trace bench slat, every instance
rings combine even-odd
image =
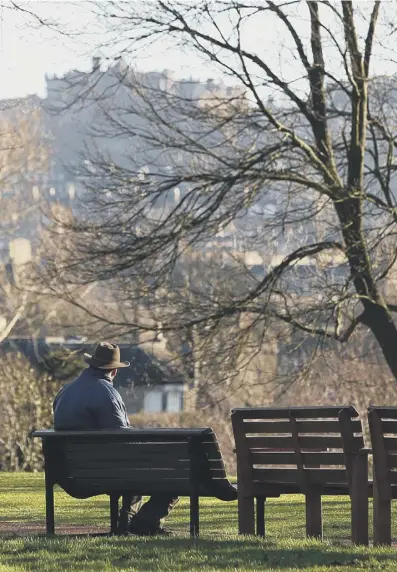
[[[390,484],[394,485],[397,484],[397,471],[389,471]]]
[[[356,409],[351,406],[336,406],[324,407],[320,406],[316,407],[296,407],[274,408],[237,408],[232,410],[232,415],[244,419],[289,419],[290,415],[290,411],[297,419],[303,419],[338,418],[339,411],[343,409],[351,412],[351,417],[358,417],[359,415]]]
[[[188,470],[189,468],[189,461],[168,460],[168,463],[166,459],[152,460],[137,460],[130,458],[124,460],[115,458],[113,459],[107,459],[103,458],[99,459],[84,459],[84,457],[69,457],[65,457],[65,462],[67,467],[88,467],[86,468],[111,466],[115,470],[119,470],[119,468],[124,468],[129,470],[147,468],[151,470],[155,469],[168,468],[174,470],[178,468]]]
[[[269,483],[253,482],[252,487],[252,494],[255,496],[261,496],[265,495],[269,498],[273,497],[277,497],[283,494],[300,494],[303,492],[301,486],[297,483]],[[312,485],[312,492],[321,491],[322,494],[331,495],[349,495],[349,488],[347,483],[325,483],[321,484]]]
[[[82,459],[66,458],[64,470],[68,476],[80,475],[88,473],[92,475],[93,479],[96,478],[96,474],[103,473],[103,471],[109,470],[111,474],[123,474],[127,473],[131,474],[131,479],[143,475],[142,471],[146,470],[151,475],[156,474],[163,474],[166,476],[170,473],[177,477],[177,472],[181,476],[185,476],[190,474],[190,461],[185,461],[172,463],[164,461],[157,463],[142,463],[137,463],[132,459],[128,462],[121,460],[109,462],[105,460],[97,460],[89,461]],[[218,462],[214,463],[210,462],[206,468],[211,478],[226,478],[226,472],[224,466]]]
[[[279,451],[275,452],[274,451],[264,452],[254,451],[250,451],[250,460],[253,465],[266,464],[291,464],[296,465],[296,454],[292,451],[288,451],[283,452]]]
[[[118,457],[122,458],[123,455],[134,456],[138,458],[141,456],[159,457],[168,455],[172,458],[177,457],[188,458],[188,448],[187,444],[175,443],[159,444],[147,443],[149,444],[139,443],[120,443],[86,444],[73,442],[65,444],[64,448],[67,453],[73,455],[77,455],[81,454],[106,458],[109,454],[110,458]]]
[[[384,437],[384,441],[385,447],[387,451],[394,450],[392,451],[397,450],[397,437]]]
[[[85,457],[82,454],[78,456],[74,455],[66,454],[64,459],[69,463],[80,464],[84,466],[88,464],[91,466],[95,465],[100,466],[111,461],[111,465],[116,468],[119,466],[142,468],[149,467],[147,468],[166,466],[188,466],[191,460],[178,458],[172,459],[170,457],[162,456],[157,456],[156,458],[134,457],[119,458],[119,456],[107,457],[91,455],[87,453]],[[221,459],[213,460],[209,459],[208,462],[209,469],[220,469],[225,470],[224,464]]]
[[[97,494],[104,494],[110,491],[115,492],[123,492],[130,491],[136,494],[149,495],[163,492],[172,493],[178,496],[189,496],[192,492],[191,484],[189,479],[182,478],[166,479],[146,479],[140,482],[136,480],[133,484],[133,490],[131,487],[131,482],[126,478],[113,476],[108,478],[104,476],[93,481],[91,477],[80,477],[77,479],[70,479],[70,482],[80,486],[98,491]],[[210,486],[206,487],[200,485],[199,490],[200,496],[216,496],[223,489],[230,493],[232,487],[227,479],[221,478],[211,481],[217,487],[213,491]]]
[[[159,480],[166,479],[190,478],[190,472],[189,468],[170,469],[162,467],[149,469],[143,468],[133,468],[131,467],[125,468],[117,467],[117,477],[127,478],[131,481],[131,485],[135,481],[141,481],[144,479],[155,479]],[[80,477],[97,479],[105,476],[110,477],[115,476],[115,471],[113,467],[102,466],[72,467],[67,475],[76,478]],[[224,478],[224,471],[220,469],[215,469],[211,471],[211,478]]]
[[[132,491],[129,481],[125,479],[103,478],[94,482],[90,479],[79,478],[72,481],[83,487],[88,487],[96,492],[96,494],[105,494],[110,492],[108,491],[123,493],[130,490],[133,494],[146,496],[158,493],[165,493],[177,496],[190,496],[192,491],[189,479],[180,479],[157,481],[146,480],[140,483],[135,481]],[[216,489],[207,488],[200,484],[199,491],[200,496],[215,497],[230,496],[234,497],[223,500],[235,500],[237,496],[236,492],[227,479],[214,479],[213,483],[216,485]]]
[[[131,480],[122,476],[105,476],[96,477],[94,481],[91,475],[71,479],[71,481],[84,487],[95,488],[105,491],[126,491],[131,490]],[[133,491],[148,491],[142,494],[151,494],[154,489],[159,492],[166,491],[173,491],[182,490],[191,492],[190,480],[187,478],[161,479],[145,479],[141,481],[136,480],[133,484]]]
[[[294,445],[292,437],[284,436],[277,436],[273,437],[246,437],[246,443],[249,449],[273,448],[276,449],[293,449]],[[325,435],[323,436],[304,436],[299,438],[300,447],[303,449],[317,449],[326,448],[343,449],[343,442],[342,437],[330,436]],[[358,437],[354,439],[357,446],[362,447],[363,445],[363,437]]]
[[[165,457],[171,459],[189,459],[188,445],[181,443],[114,443],[105,443],[101,444],[97,443],[92,444],[71,442],[64,445],[66,451],[69,456],[75,455],[77,458],[80,454],[86,458],[101,458],[106,459],[123,458],[148,459]],[[214,443],[206,443],[203,448],[208,460],[218,461],[222,460],[222,456],[219,450],[214,445]]]
[[[156,456],[148,457],[141,455],[134,455],[130,452],[126,451],[124,456],[114,453],[109,455],[93,454],[87,453],[85,456],[83,451],[77,452],[66,452],[65,457],[69,462],[86,463],[122,463],[133,466],[144,465],[153,466],[170,465],[176,465],[182,462],[188,463],[189,459],[176,456],[154,455]]]
[[[325,452],[306,452],[302,453],[305,464],[310,465],[345,465],[345,456],[343,452],[323,451]]]
[[[291,468],[271,469],[267,469],[253,468],[253,480],[255,481],[274,483],[300,483],[299,470]],[[344,469],[304,469],[304,473],[307,480],[308,485],[312,485],[330,483],[347,483],[347,471]]]
[[[35,431],[32,436],[46,439],[59,440],[67,439],[76,437],[80,440],[86,439],[103,440],[107,438],[119,441],[125,438],[134,441],[158,441],[156,440],[185,442],[191,437],[201,437],[207,441],[216,439],[214,432],[209,428],[191,428],[187,429],[181,428],[147,428],[143,429],[129,428],[119,429],[93,430],[88,431],[84,430],[74,430],[64,431],[51,429]]]
[[[134,481],[141,482],[146,479],[151,480],[184,479],[190,479],[190,473],[189,469],[167,469],[163,468],[155,469],[144,469],[122,468],[117,468],[117,475],[115,475],[115,470],[111,467],[92,467],[89,466],[85,467],[72,467],[68,476],[75,478],[89,478],[97,480],[105,477],[108,478],[123,478],[129,480],[132,485]]]
[[[246,434],[262,433],[271,434],[291,434],[291,425],[289,421],[244,421],[244,430]],[[311,420],[307,421],[297,421],[297,428],[300,434],[305,433],[332,433],[340,435],[341,431],[340,422],[337,420]],[[362,432],[361,420],[352,420],[351,423],[353,431],[360,433]]]
[[[188,451],[188,443],[168,442],[156,442],[158,443],[150,442],[131,442],[125,441],[120,442],[104,441],[100,443],[99,442],[85,441],[75,441],[71,440],[61,445],[71,451],[85,448],[86,450],[99,451],[106,447],[109,450],[120,451],[127,448],[132,449],[137,452],[144,450],[150,451],[154,454],[157,452],[163,453],[167,448],[171,451],[175,450],[176,451],[184,452]]]
[[[294,465],[296,464],[296,457],[294,452],[259,452],[251,451],[250,456],[252,463],[256,465],[278,464],[283,465],[289,464]],[[303,461],[305,465],[345,465],[345,458],[343,453],[335,452],[303,452],[302,455]]]
[[[396,434],[397,436],[397,420],[393,421],[388,420],[384,420],[380,423],[382,423],[382,427],[384,435],[385,434]]]
[[[375,406],[377,407],[370,407],[368,411],[375,410],[381,419],[390,419],[397,420],[397,407],[379,407]]]

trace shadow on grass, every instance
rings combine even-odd
[[[56,540],[44,538],[26,539],[20,543],[17,551],[13,540],[3,541],[1,548],[1,563],[9,565],[21,565],[27,570],[34,570],[48,566],[48,562],[55,561],[64,569],[83,570],[100,568],[105,559],[115,569],[136,566],[140,571],[147,572],[164,569],[183,570],[255,570],[263,569],[282,570],[290,568],[308,568],[316,566],[335,567],[353,567],[368,569],[370,559],[374,559],[383,564],[394,562],[395,554],[379,554],[370,556],[353,547],[342,548],[325,546],[318,543],[309,543],[301,547],[280,545],[255,539],[226,539],[222,540],[169,538],[165,539],[109,538],[65,537],[59,536]]]

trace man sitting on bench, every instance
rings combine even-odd
[[[113,381],[119,368],[129,367],[129,362],[120,362],[120,351],[118,345],[102,342],[97,346],[93,355],[84,354],[85,361],[90,365],[80,375],[77,379],[65,385],[56,396],[53,405],[55,430],[95,430],[125,428],[130,426],[123,400],[119,393],[113,386]],[[164,494],[154,495],[142,507],[142,497],[129,494],[124,494],[122,498],[122,506],[119,517],[118,530],[119,534],[130,533],[139,535],[170,534],[162,527],[161,522],[170,512],[179,498],[170,497]],[[67,489],[67,483],[64,490],[78,498],[88,498],[96,495],[89,491]]]

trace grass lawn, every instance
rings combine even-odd
[[[176,534],[171,538],[146,538],[132,537],[116,538],[60,535],[51,539],[44,538],[44,497],[43,476],[39,474],[12,474],[0,473],[0,572],[41,571],[138,571],[151,572],[220,571],[225,572],[280,571],[305,570],[314,572],[348,570],[397,570],[397,549],[371,549],[352,547],[347,541],[349,533],[349,507],[345,498],[324,498],[324,542],[307,541],[304,536],[304,513],[303,496],[284,497],[269,502],[267,508],[267,540],[237,536],[236,504],[207,500],[201,501],[201,539],[191,540],[188,535],[188,504],[185,500],[178,505],[168,523],[168,527]],[[75,525],[108,526],[108,502],[106,496],[78,502],[60,491],[55,494],[56,523],[62,527]],[[30,532],[20,536],[24,526],[35,527],[34,534]],[[393,533],[397,537],[397,521]]]

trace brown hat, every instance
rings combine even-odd
[[[96,346],[93,356],[85,352],[84,357],[85,361],[89,364],[100,369],[108,370],[128,367],[131,362],[120,362],[120,350],[117,345],[106,342],[102,342]]]

